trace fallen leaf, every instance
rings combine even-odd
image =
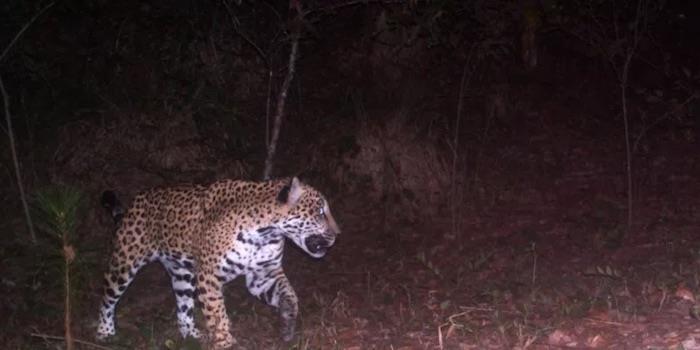
[[[682,285],[677,288],[677,289],[675,293],[675,296],[681,299],[689,301],[695,304],[696,300],[696,299],[693,293],[686,287]]]
[[[548,336],[548,343],[551,345],[562,345],[568,343],[572,341],[572,338],[568,334],[561,330],[557,329]]]
[[[694,338],[690,338],[681,342],[682,346],[683,349],[690,350],[700,350],[700,344],[697,343]]]
[[[604,338],[600,335],[596,335],[592,337],[587,338],[586,345],[591,348],[600,348],[605,346],[605,342]]]

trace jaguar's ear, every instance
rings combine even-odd
[[[291,207],[297,204],[302,195],[304,190],[299,181],[297,177],[293,177],[288,185],[284,186],[280,191],[277,197],[277,200],[282,203],[285,203]]]

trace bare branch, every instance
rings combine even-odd
[[[260,58],[264,61],[265,65],[269,68],[269,63],[266,55],[262,49],[240,29],[240,23],[237,18],[233,13],[228,2],[224,0],[223,2],[236,33],[255,50]]]
[[[305,16],[312,13],[324,11],[331,11],[347,7],[358,5],[365,5],[370,3],[389,4],[407,4],[407,0],[351,0],[347,1],[341,1],[334,4],[329,5],[321,7],[315,8],[310,9],[304,12],[302,16]]]
[[[0,56],[0,63],[17,41],[35,20],[55,4],[51,2],[43,8],[30,19],[15,36],[11,42],[9,43]]]
[[[0,78],[0,91],[2,95],[7,126],[7,132],[9,139],[10,147],[13,159],[18,188],[20,193],[20,198],[22,202],[26,220],[30,236],[31,242],[35,244],[36,242],[36,236],[27,201],[24,189],[23,182],[20,170],[20,165],[18,160],[14,137],[14,133],[12,129],[11,116],[9,106],[9,98],[7,94],[1,76]]]

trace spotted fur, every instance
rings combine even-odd
[[[201,337],[193,317],[195,295],[201,304],[210,346],[215,349],[225,349],[237,343],[230,332],[230,322],[226,312],[222,291],[222,285],[244,275],[249,293],[278,309],[281,321],[281,336],[286,341],[293,339],[298,311],[297,297],[282,268],[282,260],[285,236],[310,255],[317,258],[324,256],[340,231],[330,211],[328,203],[321,193],[294,178],[264,182],[250,182],[234,180],[219,181],[208,186],[195,185],[151,190],[136,196],[129,210],[124,213],[116,196],[109,192],[103,194],[103,203],[119,223],[108,271],[105,275],[105,291],[100,311],[97,335],[100,340],[115,334],[115,306],[139,270],[150,262],[159,261],[169,273],[176,299],[179,329],[182,336]]]

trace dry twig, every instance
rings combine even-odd
[[[47,340],[65,341],[65,338],[60,336],[56,336],[39,333],[30,333],[30,337],[41,338]],[[73,339],[74,342],[91,347],[96,349],[107,350],[112,350],[111,348],[99,345],[88,341],[77,339]]]

